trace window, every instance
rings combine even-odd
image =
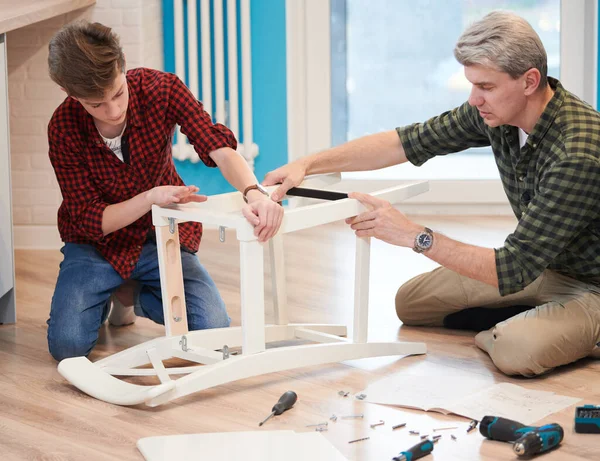
[[[331,0],[331,128],[332,146],[366,135],[425,120],[463,103],[469,98],[470,84],[464,76],[463,69],[453,56],[453,48],[458,38],[468,25],[492,11],[502,9],[511,11],[526,19],[540,36],[548,56],[549,75],[559,78],[560,52],[560,0],[448,0],[443,2],[427,0],[410,1],[386,0]],[[385,179],[437,179],[442,180],[481,179],[498,179],[498,173],[490,148],[480,148],[445,157],[434,158],[420,168],[394,167],[376,172],[358,173],[355,177]]]

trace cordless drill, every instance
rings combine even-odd
[[[564,432],[561,426],[555,423],[544,425],[539,427],[533,426],[527,426],[515,421],[493,416],[485,416],[480,423],[480,433],[488,439],[514,443],[513,449],[518,456],[529,456],[545,452],[559,445],[563,438]]]

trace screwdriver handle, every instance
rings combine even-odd
[[[489,439],[506,442],[514,442],[527,433],[538,429],[538,427],[530,426],[526,426],[518,422],[504,418],[492,416],[485,416],[481,421],[479,426],[480,432],[483,436]]]
[[[297,394],[292,391],[286,391],[280,398],[277,403],[273,406],[272,411],[275,415],[281,415],[283,412],[288,410],[293,407],[297,400]]]
[[[548,451],[559,445],[563,439],[564,435],[563,428],[554,422],[553,424],[544,425],[533,431],[529,432],[518,439],[515,443],[513,447],[514,452],[519,456],[530,456]]]
[[[425,439],[416,445],[410,448],[409,450],[401,452],[395,457],[394,456],[393,461],[413,461],[421,458],[431,453],[434,447],[434,443],[429,439]]]

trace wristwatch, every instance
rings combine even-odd
[[[268,192],[262,185],[257,183],[246,188],[243,193],[243,198],[246,203],[248,203],[247,194],[249,191],[253,190],[257,190],[268,197],[269,197],[269,193]]]
[[[418,253],[422,253],[426,251],[432,247],[434,238],[432,230],[426,227],[425,226],[424,231],[418,233],[415,238],[414,243],[413,250]]]

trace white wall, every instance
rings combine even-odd
[[[60,244],[56,223],[56,214],[61,201],[61,195],[48,157],[47,126],[53,112],[66,96],[49,78],[47,67],[47,49],[50,38],[66,23],[83,18],[110,26],[120,37],[126,56],[128,69],[139,66],[163,69],[162,32],[162,2],[158,0],[98,0],[94,6],[9,32],[7,36],[7,43],[11,144],[13,208],[15,247],[58,248]]]

